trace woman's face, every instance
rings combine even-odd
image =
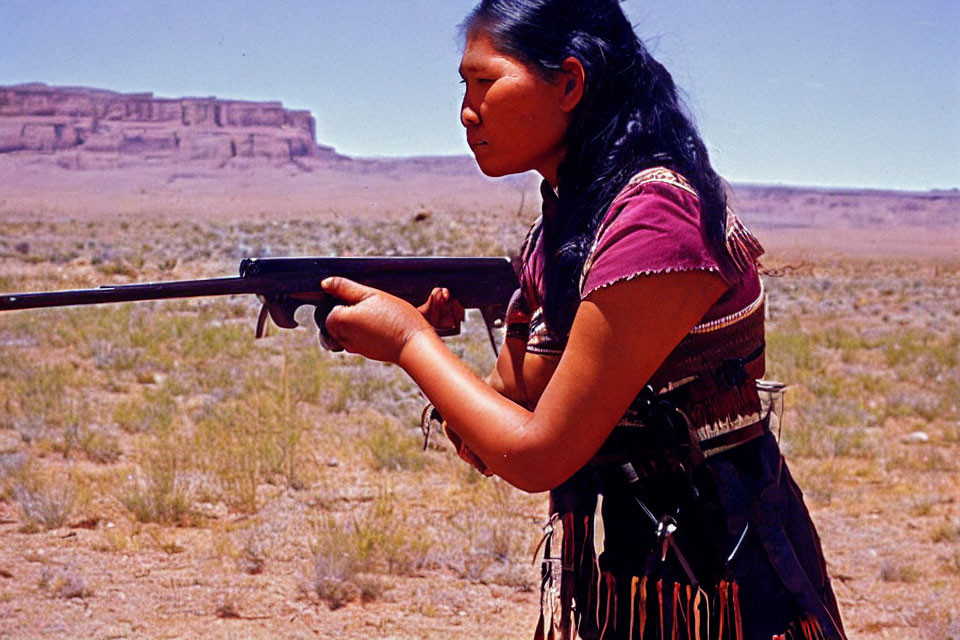
[[[466,86],[460,119],[466,130],[467,141],[482,171],[490,177],[537,170],[555,186],[557,169],[566,151],[565,139],[570,120],[570,109],[564,79],[560,73],[555,82],[546,81],[536,71],[510,55],[498,51],[484,32],[474,32],[468,37],[460,67],[460,73]]]

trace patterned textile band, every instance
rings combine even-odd
[[[688,433],[694,433],[699,450],[698,454],[706,458],[750,441],[771,430],[771,425],[779,426],[779,399],[771,399],[769,395],[782,393],[784,387],[778,383],[752,380],[733,392],[746,395],[751,387],[756,391],[759,386],[768,399],[761,399],[761,408],[755,413],[729,420],[720,425],[709,425],[697,427],[681,409],[676,411],[687,423]],[[638,460],[653,461],[672,458],[686,442],[674,439],[678,434],[663,433],[657,425],[649,425],[643,420],[638,419],[628,424],[622,423],[616,427],[607,440],[591,461],[596,464],[604,464],[619,459],[628,458]],[[766,390],[772,386],[774,390]]]

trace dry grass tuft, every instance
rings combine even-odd
[[[73,568],[68,566],[63,568],[44,567],[40,577],[39,587],[54,597],[66,599],[77,598],[85,598],[93,595],[93,590],[86,582]]]
[[[400,430],[396,420],[384,418],[371,424],[367,435],[363,441],[371,456],[371,468],[375,471],[419,471],[424,468],[427,460],[422,451],[422,441],[418,434],[405,433]]]
[[[25,520],[23,530],[28,531],[36,531],[42,529],[55,529],[64,526],[73,514],[77,496],[76,486],[71,479],[54,477],[42,474],[33,468],[27,467],[19,475],[12,487],[12,494]]]
[[[362,573],[368,563],[356,538],[355,529],[348,525],[340,525],[331,518],[319,522],[315,528],[311,549],[313,554],[312,573],[309,584],[309,590],[332,609],[337,609],[349,603],[363,598],[364,593],[368,593],[368,599],[374,599],[382,590],[382,583]]]
[[[365,512],[355,518],[338,520],[332,516],[317,520],[314,525],[311,547],[313,557],[312,576],[309,582],[309,590],[334,609],[356,600],[368,601],[379,597],[386,589],[386,581],[378,574],[399,575],[411,575],[426,564],[432,541],[428,533],[405,513],[396,499],[387,490],[381,490]]]
[[[960,542],[960,522],[954,521],[946,521],[937,526],[932,535],[932,541],[936,543],[945,543],[952,544]]]
[[[194,504],[195,489],[186,465],[187,449],[182,441],[171,439],[157,440],[142,453],[141,468],[127,477],[125,485],[115,495],[139,522],[152,522],[172,524],[189,524],[197,520]]]
[[[924,574],[918,568],[911,563],[907,562],[900,562],[891,560],[887,560],[883,564],[880,571],[880,577],[885,582],[898,582],[911,584],[919,581]]]

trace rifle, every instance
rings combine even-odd
[[[301,305],[315,306],[314,318],[323,343],[327,314],[340,302],[320,289],[320,282],[328,276],[340,276],[380,289],[414,304],[419,304],[426,300],[434,287],[445,287],[466,309],[475,308],[481,312],[495,353],[497,348],[492,329],[501,326],[509,300],[518,286],[517,277],[510,259],[503,257],[288,257],[284,258],[246,258],[241,261],[238,277],[103,286],[99,288],[0,295],[0,311],[166,299],[246,294],[256,294],[262,303],[255,333],[256,338],[263,337],[267,316],[280,328],[296,328],[298,324],[294,317]],[[455,328],[440,335],[454,335],[460,331]]]

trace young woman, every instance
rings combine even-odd
[[[322,289],[345,302],[327,318],[326,333],[349,351],[403,366],[435,405],[464,458],[528,492],[550,490],[554,522],[562,523],[562,541],[547,537],[539,636],[597,638],[843,638],[843,631],[814,527],[769,429],[776,397],[763,399],[763,292],[755,263],[762,250],[728,208],[723,183],[711,167],[702,141],[681,107],[671,77],[640,43],[616,0],[483,0],[465,21],[466,45],[459,70],[466,88],[460,117],[480,169],[490,177],[535,170],[543,176],[543,212],[522,248],[521,286],[508,312],[508,334],[494,372],[481,381],[447,349],[432,328],[460,312],[440,291],[420,310],[379,291],[337,277],[325,280]],[[603,553],[595,554],[594,527],[599,495],[602,499]]]

